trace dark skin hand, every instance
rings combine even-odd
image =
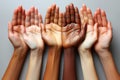
[[[69,4],[71,5],[66,6],[66,11],[64,15],[63,19],[62,23],[63,21],[62,34],[62,44],[64,48],[64,67],[63,76],[63,80],[75,80],[77,79],[75,61],[75,53],[74,51],[76,46],[78,46],[77,44],[82,42],[84,38],[85,32],[85,27],[83,28],[80,27],[82,26],[80,20],[79,12],[77,7],[75,7],[75,9],[73,4]]]

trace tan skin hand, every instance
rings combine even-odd
[[[42,23],[42,18],[40,14],[38,14],[38,9],[36,9],[33,7],[27,12],[25,24],[26,26],[26,31],[23,35],[25,41],[30,48],[31,49],[38,49],[43,50],[44,48],[44,43],[42,39],[41,32],[42,25],[41,27]]]
[[[28,48],[25,42],[24,41],[23,36],[22,38],[22,33],[26,32],[25,31],[24,27],[25,23],[24,25],[25,17],[25,10],[20,6],[19,8],[14,11],[14,15],[11,23],[10,21],[8,25],[9,29],[8,27],[9,31],[8,29],[8,35],[9,39],[13,45],[15,47],[13,48],[18,48],[27,49]]]
[[[96,21],[99,25],[99,32],[98,30],[99,34],[99,35],[97,43],[95,45],[95,50],[98,51],[104,49],[108,49],[110,45],[110,43],[112,39],[112,28],[111,23],[107,21],[106,15],[104,11],[99,9],[98,8],[94,16],[95,23]]]
[[[82,23],[87,23],[87,30],[85,39],[79,48],[90,49],[97,40],[97,24],[94,24],[92,13],[90,9],[85,6],[87,5],[83,5],[80,11],[81,19],[82,19]]]
[[[61,47],[62,46],[61,33],[61,28],[62,24],[61,26],[61,21],[63,14],[61,13],[59,13],[59,9],[60,8],[56,7],[56,5],[53,5],[53,7],[50,7],[47,12],[45,20],[45,26],[42,26],[42,35],[45,42],[50,46],[57,46]]]
[[[77,7],[74,8],[73,4],[70,5],[66,7],[66,11],[63,18],[63,22],[62,33],[62,39],[63,47],[66,48],[74,46],[79,46],[77,44],[82,42],[83,38],[84,40],[85,31],[85,27],[81,28],[81,24],[80,19],[79,12]]]

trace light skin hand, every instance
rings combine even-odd
[[[43,43],[41,32],[42,34],[41,30],[42,26],[42,16],[38,13],[38,9],[36,9],[33,7],[27,12],[26,17],[25,25],[26,27],[26,31],[23,35],[25,41],[32,51],[33,50],[38,49],[43,50],[44,48],[44,41]]]
[[[98,79],[95,69],[92,56],[91,49],[91,48],[93,45],[97,40],[97,24],[94,24],[93,19],[92,13],[90,9],[86,7],[87,6],[83,4],[83,5],[80,11],[81,20],[82,24],[87,24],[87,29],[85,39],[78,48],[79,53],[81,61],[81,64],[83,72],[84,80],[98,80]]]
[[[12,20],[13,21],[9,22],[8,27],[8,35],[9,39],[11,42],[14,48],[13,56],[12,57],[10,61],[6,71],[2,79],[3,80],[18,80],[21,72],[22,71],[23,63],[24,65],[24,60],[25,60],[28,48],[25,42],[24,41],[23,37],[22,36],[22,35],[25,31],[24,27],[25,15],[25,10],[21,7],[23,6],[20,6],[16,9],[15,9]]]
[[[87,9],[85,5],[81,8],[80,12],[82,24],[88,23],[87,24],[87,28],[85,40],[83,42],[79,47],[79,50],[81,48],[82,50],[82,48],[90,50],[88,49],[92,49],[91,48],[93,45],[97,40],[97,32],[98,34],[97,29],[97,24],[98,23],[94,24],[92,13],[90,9],[88,7]]]
[[[104,69],[106,77],[107,80],[120,80],[119,73],[114,62],[111,51],[109,49],[112,38],[112,27],[110,22],[108,22],[105,11],[102,10],[98,8],[95,13],[94,16],[95,23],[96,22],[99,24],[98,29],[99,27],[98,32],[99,32],[98,39],[98,40],[95,45],[94,47],[96,52],[97,52],[98,55],[100,59]]]
[[[26,10],[22,9],[22,7],[17,8],[14,12],[14,15],[11,22],[9,22],[8,27],[8,35],[9,39],[13,45],[15,49],[18,48],[27,49],[28,48],[25,42],[24,41],[23,36],[22,38],[22,33],[26,32],[25,31],[24,27],[25,23],[24,25],[25,17],[25,11]]]
[[[106,15],[104,11],[99,9],[97,9],[97,11],[95,13],[94,18],[95,22],[97,22],[99,26],[98,28],[99,30],[98,29],[99,35],[98,40],[96,44],[95,45],[95,50],[97,51],[101,51],[105,49],[109,49],[110,43],[112,39],[112,28],[111,23],[107,21]]]
[[[23,33],[23,37],[26,43],[30,48],[30,60],[28,69],[26,77],[26,80],[39,80],[40,78],[40,71],[42,62],[42,58],[44,47],[44,43],[42,37],[42,31],[41,31],[43,23],[42,25],[42,16],[38,13],[38,9],[34,7],[32,7],[26,14],[26,18],[25,22],[26,30],[24,34]]]

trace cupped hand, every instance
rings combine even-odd
[[[63,14],[63,19],[62,23],[63,21],[62,34],[62,44],[64,48],[66,48],[74,46],[75,47],[76,45],[77,47],[79,43],[81,43],[84,38],[85,34],[85,24],[83,28],[81,28],[81,24],[80,19],[79,12],[77,7],[75,7],[75,9],[73,4],[69,4],[71,5],[66,6],[66,11],[64,15]]]
[[[48,9],[48,10],[46,14],[45,20],[45,24],[42,28],[42,36],[44,40],[47,44],[49,46],[57,46],[61,47],[62,46],[61,33],[62,21],[61,23],[63,16],[63,14],[61,13],[59,13],[59,8],[54,4],[49,8]]]
[[[103,49],[108,49],[110,45],[110,43],[112,39],[112,28],[111,23],[107,21],[107,19],[105,11],[101,10],[102,9],[97,9],[94,15],[94,19],[96,23],[98,23],[99,28],[98,26],[99,29],[98,30],[99,33],[98,40],[95,45],[96,46],[94,46],[96,51],[99,51]]]
[[[33,49],[38,49],[43,50],[44,48],[44,43],[42,39],[41,33],[42,23],[42,16],[38,13],[38,9],[37,9],[34,7],[32,7],[26,14],[25,27],[26,25],[26,31],[23,35],[25,41],[30,48],[30,49],[35,50]]]
[[[26,32],[25,31],[24,27],[25,23],[24,25],[25,19],[25,10],[21,7],[23,6],[20,6],[16,9],[15,9],[12,20],[13,21],[9,22],[8,27],[8,35],[9,39],[13,45],[15,47],[13,48],[18,48],[27,49],[28,48],[25,42],[24,41],[23,36],[22,38],[22,33]]]
[[[98,23],[94,24],[92,13],[90,9],[85,6],[87,5],[83,5],[80,11],[81,18],[82,24],[87,23],[87,30],[85,39],[83,42],[79,47],[80,48],[84,49],[82,48],[87,49],[91,49],[91,48],[93,45],[97,40],[97,32],[98,34],[97,29],[97,24]]]

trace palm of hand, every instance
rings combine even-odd
[[[22,36],[22,30],[21,26],[23,25],[17,25],[19,26],[15,25],[17,26],[13,26],[13,34],[12,34],[9,36],[10,40],[14,46],[15,48],[20,47],[26,47],[28,45],[26,45]],[[12,26],[12,25],[11,24],[11,26]]]
[[[104,48],[102,49],[107,48],[108,48],[110,44],[112,36],[107,32],[107,27],[99,27],[99,37],[97,42],[95,46],[96,49],[99,49]]]
[[[83,39],[82,38],[80,35],[80,31],[81,33],[80,29],[80,25],[73,23],[71,24],[67,25],[67,27],[63,27],[62,32],[63,30],[62,35],[62,39],[63,43],[62,41],[64,47],[68,47],[75,46],[80,42],[78,41],[83,41],[79,39]]]
[[[36,25],[33,25],[26,28],[26,34],[25,32],[23,36],[25,41],[31,49],[35,49],[38,48],[43,49],[44,47],[44,45],[41,35],[40,27]]]
[[[81,45],[81,47],[83,47],[87,49],[90,49],[97,39],[97,33],[94,29],[94,26],[90,25],[87,25],[87,31],[85,39]]]
[[[59,25],[52,23],[48,24],[45,25],[46,29],[46,33],[43,34],[44,38],[44,39],[49,46],[57,46],[55,45],[60,46],[62,46],[61,33],[61,27]]]

